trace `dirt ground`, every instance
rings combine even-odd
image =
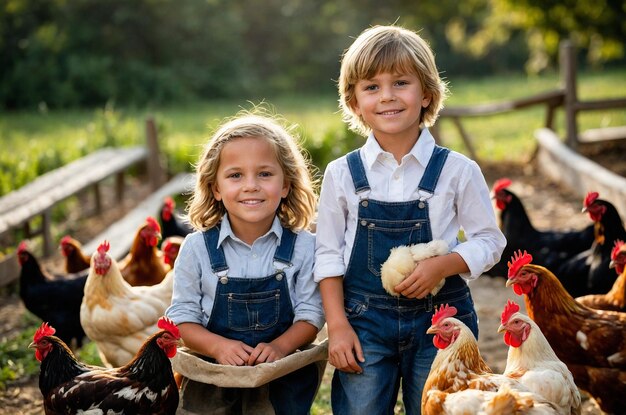
[[[556,228],[561,229],[574,229],[581,228],[588,224],[588,219],[580,212],[582,200],[567,189],[536,175],[532,163],[515,165],[507,164],[483,165],[483,171],[490,186],[496,179],[506,176],[513,180],[512,188],[522,199],[534,225],[540,229]],[[506,288],[504,279],[483,276],[470,285],[480,320],[480,335],[479,346],[482,354],[495,372],[502,372],[506,362],[507,347],[502,340],[502,335],[496,332],[499,322],[500,314],[507,299],[516,300],[523,308],[523,299],[514,294],[510,288]],[[43,414],[41,406],[41,395],[37,386],[37,377],[29,379],[20,379],[9,386],[7,390],[0,392],[0,415]],[[15,295],[3,294],[0,306],[0,339],[5,339],[20,329],[24,309],[20,299]],[[126,211],[132,207],[135,201],[127,201],[119,212],[92,219],[78,236],[82,240],[88,240]],[[585,397],[584,401],[583,414],[601,414],[594,401]],[[147,190],[144,185],[136,184],[139,192],[130,192],[126,194],[145,195]],[[57,266],[61,258],[56,258],[49,266]]]

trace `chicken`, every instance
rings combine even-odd
[[[494,182],[492,189],[492,197],[499,212],[500,227],[507,240],[507,244],[502,255],[502,260],[488,271],[489,275],[506,277],[507,271],[506,261],[516,251],[523,248],[532,255],[538,265],[546,266],[551,269],[558,264],[590,248],[594,239],[594,228],[593,224],[582,229],[565,231],[549,230],[540,231],[535,228],[527,214],[524,205],[517,195],[508,188],[513,182],[505,177]]]
[[[400,294],[395,291],[394,287],[399,284],[412,273],[419,261],[428,258],[447,254],[449,251],[447,242],[443,240],[435,240],[427,243],[416,244],[408,246],[404,245],[396,247],[391,249],[389,257],[381,266],[381,279],[383,287],[390,295],[398,297]],[[440,283],[431,291],[431,295],[436,295],[446,282],[443,278]]]
[[[626,232],[621,219],[614,205],[607,201],[599,198],[599,193],[590,191],[583,201],[583,212],[587,212],[594,224],[594,241],[590,249],[581,253],[552,269],[557,277],[572,296],[576,297],[588,294],[603,294],[608,292],[614,283],[617,276],[609,267],[613,247],[616,240],[626,240]]]
[[[88,337],[96,343],[102,361],[108,366],[121,366],[128,363],[138,351],[145,339],[157,331],[157,321],[165,312],[166,308],[170,305],[173,285],[173,273],[169,273],[159,285],[133,287],[124,280],[114,259],[107,253],[110,247],[108,242],[104,241],[93,255],[91,266],[84,290],[84,296],[80,310],[80,321]]]
[[[559,414],[555,406],[549,402],[543,401],[533,393],[514,390],[504,384],[497,392],[472,389],[466,389],[461,391],[450,393],[434,390],[429,393],[428,405],[421,413],[428,415],[506,415],[510,414],[525,415],[536,415]]]
[[[82,250],[82,246],[80,242],[68,235],[65,235],[60,242],[60,248],[62,253],[65,258],[65,269],[67,273],[76,273],[88,269],[90,265],[91,256],[86,254]]]
[[[171,267],[165,263],[160,252],[157,247],[158,242],[161,237],[160,226],[154,218],[149,216],[137,231],[130,250],[129,254],[120,262],[119,266],[122,276],[130,285],[137,286],[154,285],[161,282]]]
[[[532,264],[532,256],[526,253],[517,252],[509,263],[507,286],[512,286],[516,294],[524,295],[526,308],[529,316],[540,328],[559,359],[565,363],[572,374],[577,386],[588,393],[596,400],[603,411],[610,412],[622,412],[626,406],[626,313],[591,309],[575,301],[552,272],[544,267]]]
[[[497,332],[504,332],[504,341],[509,347],[506,367],[503,374],[517,380],[530,390],[558,406],[560,414],[581,414],[581,397],[572,375],[565,364],[559,360],[537,324],[526,315],[519,312],[520,306],[509,299],[501,316],[501,324]]]
[[[174,264],[177,257],[184,238],[180,236],[170,236],[164,240],[161,246],[161,250],[163,255],[163,261],[172,268],[174,267]]]
[[[67,275],[53,275],[41,268],[37,259],[29,250],[26,242],[22,241],[18,246],[17,253],[18,262],[21,266],[19,279],[20,283],[19,294],[27,309],[41,319],[55,325],[58,329],[59,337],[66,343],[75,347],[81,347],[85,336],[80,320],[80,310],[87,273]]]
[[[422,415],[441,414],[476,413],[485,408],[499,404],[493,401],[499,391],[501,396],[514,389],[517,397],[525,401],[517,403],[525,408],[545,409],[545,411],[536,413],[558,413],[554,406],[539,396],[530,392],[518,381],[499,374],[494,374],[480,354],[477,341],[469,328],[461,321],[455,318],[457,309],[446,304],[438,309],[432,318],[432,324],[427,333],[434,334],[433,343],[439,349],[433,362],[423,390],[422,401]],[[514,396],[507,396],[507,401],[516,400]],[[476,410],[469,410],[468,405]]]
[[[175,203],[174,199],[170,197],[166,197],[160,211],[160,216],[163,238],[164,240],[171,236],[180,236],[184,237],[193,231],[193,229],[189,223],[177,217],[175,209]]]
[[[626,312],[626,247],[623,241],[617,239],[611,254],[611,261],[608,268],[615,268],[616,272],[618,276],[609,292],[605,294],[591,294],[575,298],[578,302],[588,307],[596,309]]]
[[[40,364],[39,387],[44,399],[43,403],[45,415],[86,413],[93,414],[175,414],[179,400],[178,388],[175,384],[170,360],[176,353],[176,348],[180,335],[178,329],[171,320],[163,316],[158,323],[160,330],[145,341],[135,357],[125,366],[118,368],[105,368],[87,365],[79,362],[63,341],[54,335],[55,329],[44,322],[35,333],[30,348],[36,348],[35,355]]]

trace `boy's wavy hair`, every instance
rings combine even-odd
[[[426,41],[413,31],[394,25],[390,26],[374,26],[363,31],[342,56],[340,75],[338,83],[339,101],[343,119],[353,131],[367,136],[371,131],[362,118],[354,112],[355,86],[358,81],[370,79],[379,73],[403,73],[416,75],[421,82],[425,94],[430,94],[431,100],[427,107],[422,109],[420,125],[432,126],[436,120],[440,111],[443,107],[443,102],[448,93],[446,82],[441,79],[435,63],[434,55]]]
[[[286,181],[290,186],[288,195],[282,199],[277,210],[277,214],[283,226],[293,230],[307,229],[314,218],[317,199],[311,177],[313,168],[309,160],[304,155],[292,131],[295,127],[283,127],[284,122],[262,108],[256,108],[252,111],[242,111],[219,126],[205,147],[196,168],[196,182],[194,192],[187,204],[190,224],[196,229],[203,231],[215,226],[222,218],[226,212],[223,203],[215,199],[211,186],[216,182],[217,171],[219,166],[221,151],[226,144],[236,139],[252,137],[266,140],[274,149],[278,162],[282,169]]]

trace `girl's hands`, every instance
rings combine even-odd
[[[241,341],[222,338],[222,341],[214,349],[213,356],[219,364],[239,366],[247,365],[251,354],[255,349]]]
[[[270,343],[259,343],[253,350],[250,354],[247,361],[247,365],[256,365],[262,363],[269,362],[273,362],[287,355],[281,351],[277,346]]]
[[[332,331],[329,327],[328,337],[329,341],[329,363],[339,370],[349,373],[354,373],[358,374],[362,373],[362,369],[357,362],[365,362],[359,339],[351,325],[346,320],[346,324],[335,328]]]

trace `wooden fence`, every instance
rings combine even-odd
[[[554,131],[554,119],[556,109],[563,107],[565,115],[565,142],[571,149],[577,150],[579,143],[615,139],[626,139],[626,126],[591,130],[580,133],[577,124],[577,115],[583,111],[610,109],[626,107],[626,97],[622,98],[582,101],[578,99],[577,88],[577,72],[575,56],[575,49],[569,41],[563,41],[560,46],[560,72],[563,82],[563,87],[558,89],[519,99],[469,106],[448,107],[443,109],[439,119],[452,121],[469,153],[474,160],[479,161],[471,136],[464,127],[461,120],[465,118],[494,115],[534,106],[545,106],[546,109],[544,127]],[[433,133],[438,139],[442,139],[439,128],[435,127]]]

